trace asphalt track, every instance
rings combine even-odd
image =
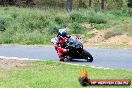
[[[90,52],[93,56],[94,57],[94,61],[92,63],[88,62],[87,62],[84,60],[74,60],[71,62],[69,62],[67,63],[78,64],[90,66],[97,66],[107,68],[119,69],[132,70],[132,50],[126,49],[113,49],[97,48],[86,48],[86,50]],[[52,60],[59,61],[58,55],[57,54],[55,50],[54,51],[54,47],[44,47],[40,46],[42,47],[36,46],[0,46],[0,56],[13,57],[28,58],[33,59],[48,60]]]

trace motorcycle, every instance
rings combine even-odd
[[[84,59],[88,61],[86,62],[92,62],[93,61],[93,57],[92,56],[89,52],[84,49],[83,48],[83,43],[77,38],[75,37],[77,36],[70,36],[67,41],[65,45],[65,48],[70,50],[69,51],[68,53],[63,53],[65,54],[65,58],[69,59],[67,60],[78,59]],[[57,38],[52,38],[51,41],[54,45],[58,42]]]

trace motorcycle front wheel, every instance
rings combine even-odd
[[[93,58],[91,54],[85,50],[83,50],[83,55],[84,53],[85,58],[87,61],[88,62],[92,62],[93,60]]]

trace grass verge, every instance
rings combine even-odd
[[[81,87],[78,81],[78,78],[81,74],[81,66],[77,66],[69,65],[62,63],[55,62],[51,61],[34,61],[31,63],[29,63],[25,66],[17,66],[9,69],[7,68],[0,68],[0,88],[81,88]],[[85,67],[85,68],[89,73],[89,77],[92,79],[130,79],[132,82],[132,71],[120,70],[116,70],[108,69],[108,70],[92,68],[90,67]],[[113,88],[131,88],[132,86],[126,87],[124,86],[120,87],[122,86],[115,87],[117,86],[112,86],[112,87]],[[95,86],[91,86],[87,88],[97,88],[99,87]],[[111,88],[111,87],[106,87],[103,86],[101,87],[98,88]]]

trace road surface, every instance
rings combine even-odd
[[[86,50],[90,52],[93,56],[94,57],[94,61],[92,63],[88,62],[87,62],[84,60],[74,60],[71,62],[67,62],[69,63],[85,65],[92,66],[97,66],[107,68],[119,69],[132,70],[132,50],[126,49],[113,49],[97,48],[86,48]],[[0,56],[13,57],[28,58],[33,59],[48,60],[52,60],[59,61],[58,55],[57,54],[53,47],[47,47],[31,46],[0,46]]]

